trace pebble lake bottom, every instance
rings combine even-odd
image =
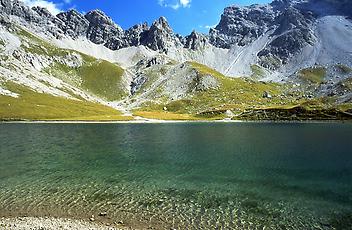
[[[106,222],[121,222],[133,228],[176,229],[352,229],[352,124],[346,123],[182,123],[148,124],[15,124],[0,124],[0,217],[17,216],[42,216],[71,218],[88,220],[92,214]],[[106,217],[98,217],[101,212],[106,212]]]

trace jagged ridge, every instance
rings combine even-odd
[[[209,47],[215,47],[229,49],[233,49],[237,47],[252,47],[250,51],[255,52],[249,60],[250,64],[257,64],[272,70],[279,70],[282,74],[282,66],[291,63],[293,59],[307,48],[314,46],[318,43],[320,34],[315,31],[315,25],[320,18],[329,15],[351,16],[351,7],[348,1],[334,1],[326,0],[322,1],[312,0],[307,1],[299,0],[276,0],[266,5],[254,5],[247,7],[232,6],[225,8],[218,25],[209,31],[208,35],[193,32],[185,37],[174,33],[165,18],[161,17],[148,27],[147,23],[134,26],[127,30],[124,30],[102,11],[98,10],[91,11],[84,15],[73,9],[53,16],[45,8],[35,7],[30,9],[18,0],[1,0],[0,7],[3,19],[7,15],[14,15],[30,23],[44,28],[43,32],[50,34],[59,39],[66,36],[76,39],[80,37],[85,37],[90,41],[96,44],[102,44],[109,49],[116,50],[128,47],[143,45],[153,50],[162,52],[167,54],[170,50],[184,48],[196,51]],[[255,43],[264,36],[268,36],[258,48]],[[237,73],[233,69],[241,67],[240,65],[235,65],[229,73]],[[352,61],[350,57],[345,64],[350,64]],[[218,70],[226,74],[226,68]],[[347,26],[345,30],[351,30]],[[247,71],[250,65],[246,65]]]

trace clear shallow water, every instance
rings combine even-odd
[[[0,124],[0,216],[15,215],[43,215],[87,218],[91,215],[104,211],[108,212],[108,221],[123,220],[126,224],[139,227],[194,229],[276,229],[352,229],[352,124],[290,124],[248,123],[233,124],[219,123],[179,123],[174,124]]]

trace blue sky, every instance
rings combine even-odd
[[[221,13],[226,6],[233,5],[248,5],[258,3],[268,3],[272,0],[22,0],[31,6],[36,5],[46,6],[52,12],[56,13],[63,10],[74,8],[81,12],[87,12],[94,9],[100,9],[113,19],[118,24],[125,30],[138,23],[147,22],[150,24],[155,20],[161,16],[165,16],[176,33],[187,35],[193,30],[207,33],[211,27],[219,22]]]

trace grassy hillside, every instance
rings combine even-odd
[[[145,104],[140,110],[155,111],[161,111],[166,109],[170,112],[184,114],[200,114],[208,111],[225,110],[229,109],[234,110],[242,110],[246,108],[254,107],[263,105],[268,106],[282,103],[282,99],[278,96],[283,92],[283,86],[275,83],[264,83],[247,79],[239,78],[229,78],[214,70],[206,66],[193,62],[189,62],[186,64],[197,71],[200,76],[209,75],[214,76],[219,83],[219,87],[203,91],[199,91],[187,98],[180,100],[173,101],[162,104],[157,104],[150,102]],[[263,95],[266,92],[273,96],[271,98],[264,98]]]
[[[171,119],[182,120],[186,118],[189,120],[206,119],[222,119],[228,116],[227,112],[232,111],[233,115],[233,119],[256,120],[280,120],[280,118],[287,120],[322,119],[352,119],[349,115],[342,112],[351,107],[347,105],[337,108],[334,103],[334,97],[327,100],[323,98],[320,99],[308,98],[299,89],[293,90],[293,86],[289,84],[279,84],[275,83],[261,82],[244,78],[229,78],[214,70],[206,66],[193,62],[185,63],[198,72],[199,76],[212,75],[219,83],[219,87],[203,91],[199,91],[188,97],[181,100],[167,101],[164,103],[158,103],[151,101],[145,103],[142,107],[135,111],[135,114],[145,117],[160,119]],[[313,76],[318,77],[323,76],[324,70],[317,70],[311,71],[307,70],[308,79]]]
[[[123,98],[126,94],[122,88],[123,87],[121,82],[124,71],[123,69],[116,65],[106,61],[96,61],[89,65],[85,65],[77,70],[78,76],[80,76],[82,80],[82,87],[98,96],[110,101],[119,100]]]
[[[84,61],[82,66],[77,68],[71,68],[64,65],[60,63],[56,63],[53,65],[45,69],[45,72],[62,80],[68,83],[84,90],[106,100],[111,101],[120,100],[124,97],[128,95],[124,87],[122,82],[122,78],[124,71],[123,69],[115,64],[102,60],[98,60],[92,59],[86,56],[87,55],[82,55]]]
[[[299,71],[298,76],[303,80],[304,80],[308,81],[312,83],[319,84],[323,83],[325,81],[326,73],[326,68],[322,67],[317,67],[313,68],[309,68]]]
[[[0,120],[87,120],[85,121],[94,120],[131,120],[131,117],[122,116],[121,113],[109,107],[99,104],[85,101],[73,100],[35,92],[25,87],[12,83],[6,83],[5,88],[20,95],[18,98],[0,95]]]
[[[56,61],[51,65],[43,70],[47,73],[56,77],[66,82],[89,92],[108,101],[112,101],[119,100],[128,95],[127,90],[123,84],[123,77],[124,71],[119,65],[102,60],[98,60],[93,57],[71,50],[58,48],[23,29],[17,27],[17,35],[22,39],[23,43],[21,46],[25,51],[29,53],[51,57],[65,58],[70,55],[77,54],[82,58],[82,66],[78,67],[70,67],[58,61]]]
[[[258,65],[251,65],[251,69],[252,73],[251,78],[253,79],[257,79],[261,78],[265,76],[265,71]]]

